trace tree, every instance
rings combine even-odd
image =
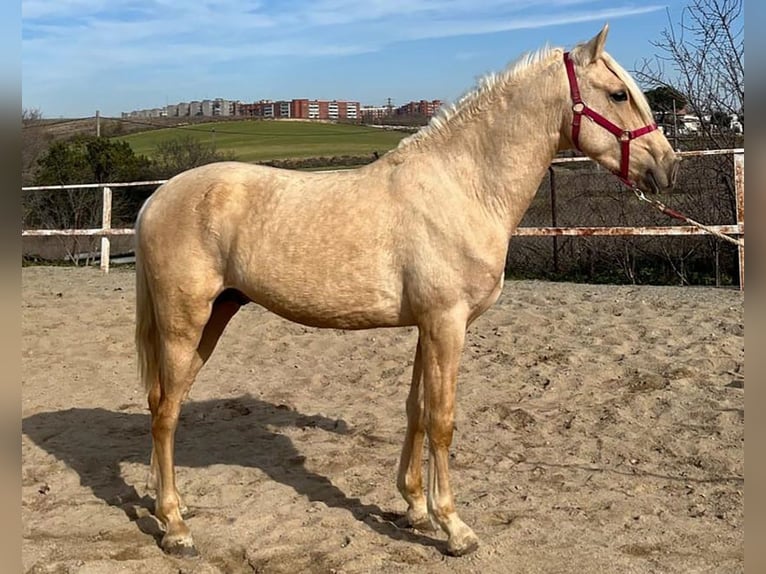
[[[35,185],[64,185],[76,183],[94,183],[93,174],[83,149],[78,145],[74,145],[70,142],[54,142],[38,160],[38,171],[35,176]]]
[[[89,136],[78,136],[71,140],[53,143],[38,161],[39,168],[35,177],[35,184],[40,186],[130,181],[152,179],[152,163],[144,156],[136,156],[127,143]],[[101,227],[101,195],[90,189],[66,189],[53,191],[31,192],[24,197],[24,225],[31,228],[78,229]],[[77,255],[83,251],[90,252],[94,250],[95,241],[94,237],[79,237],[74,236],[60,238],[70,260],[77,264]],[[114,195],[112,208],[115,219],[124,213],[135,209],[136,198]]]
[[[675,88],[668,86],[659,86],[644,92],[652,110],[662,113],[667,113],[675,110],[680,111],[688,104],[685,96]]]
[[[50,144],[52,138],[42,127],[43,114],[39,109],[33,108],[23,108],[21,115],[22,124],[21,139],[22,173],[22,181],[24,185],[30,184],[33,180],[33,174],[38,158],[43,154]]]
[[[175,139],[162,141],[157,146],[154,153],[155,170],[157,176],[161,178],[169,178],[185,170],[214,162],[234,159],[234,155],[221,152],[212,144],[205,144],[194,136],[186,135]]]
[[[35,178],[35,185],[60,185],[86,183],[103,183],[149,179],[153,176],[151,160],[144,156],[137,156],[127,142],[116,141],[90,136],[78,136],[68,141],[57,142],[51,145],[38,161],[39,168]]]
[[[731,115],[721,111],[713,111],[710,115],[710,123],[721,131],[725,131],[730,129],[731,121]]]
[[[85,143],[85,153],[94,178],[97,183],[136,181],[142,179],[149,179],[152,174],[152,164],[146,156],[137,156],[126,141],[113,141],[103,138],[93,138]]]
[[[675,126],[673,114],[681,111],[687,105],[687,101],[684,95],[674,88],[667,86],[659,86],[645,92],[646,96],[651,108],[658,116],[658,123],[664,126],[671,125]]]
[[[37,122],[43,118],[43,114],[39,108],[22,108],[22,124]]]
[[[644,60],[642,68],[635,72],[636,79],[645,85],[670,88],[674,87],[686,97],[688,111],[700,120],[700,137],[694,144],[710,148],[727,149],[743,146],[741,136],[729,128],[733,114],[739,116],[742,123],[744,114],[744,0],[690,0],[681,12],[679,22],[674,24],[668,11],[669,27],[662,32],[660,40],[652,43],[659,51],[653,60]],[[684,192],[698,196],[693,211],[711,208],[720,215],[714,220],[706,220],[711,223],[724,223],[736,220],[736,201],[732,160],[728,155],[709,159],[715,180],[723,185],[723,193],[711,194],[710,180],[700,181],[692,168],[685,166],[679,179]],[[718,253],[719,241],[712,237],[707,239]],[[727,128],[723,129],[724,117]]]
[[[642,68],[634,73],[637,79],[646,85],[671,89],[675,86],[686,98],[689,111],[701,119],[702,133],[713,146],[721,149],[734,147],[736,135],[727,130],[722,130],[709,120],[713,113],[722,113],[729,117],[733,114],[740,116],[744,114],[744,35],[743,0],[692,0],[681,12],[679,23],[673,24],[668,11],[669,27],[662,32],[662,39],[651,43],[661,52],[652,60],[644,60]]]

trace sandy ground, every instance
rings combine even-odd
[[[133,352],[133,271],[119,269],[104,277],[95,269],[29,268],[23,269],[22,498],[24,571],[29,573],[390,572],[572,573],[731,573],[744,572],[744,296],[738,291],[702,288],[599,286],[527,281],[507,283],[500,301],[471,327],[461,367],[456,432],[450,463],[459,512],[483,541],[476,553],[460,559],[444,556],[445,536],[397,527],[405,505],[395,489],[395,475],[405,422],[404,406],[416,337],[414,329],[355,332],[319,331],[292,324],[251,305],[236,316],[185,405],[177,437],[178,483],[192,514],[188,521],[202,556],[186,560],[165,556],[157,545],[161,532],[151,513],[152,497],[145,487],[150,447],[148,410],[136,376]]]

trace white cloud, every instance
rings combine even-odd
[[[53,64],[60,62],[70,65],[96,68],[118,64],[139,64],[149,61],[170,63],[179,56],[173,52],[182,48],[187,56],[207,57],[212,61],[241,59],[244,54],[277,56],[350,54],[374,51],[394,42],[493,33],[512,30],[537,28],[566,23],[613,19],[658,10],[663,6],[621,7],[571,11],[572,7],[594,3],[584,0],[555,0],[551,2],[490,0],[483,2],[463,2],[455,0],[424,0],[415,4],[409,0],[322,0],[308,4],[303,11],[285,12],[283,3],[281,12],[261,4],[226,1],[213,3],[135,2],[108,2],[101,0],[33,0],[23,3],[25,36],[23,43],[24,62],[47,58]],[[139,7],[147,18],[120,21],[118,15]]]
[[[255,62],[260,58],[289,58],[339,56],[376,52],[401,42],[493,33],[589,21],[605,21],[663,9],[662,4],[636,5],[619,0],[391,0],[297,0],[293,2],[227,0],[179,2],[167,0],[24,0],[22,4],[22,57],[23,93],[39,94],[73,84],[96,85],[102,75],[120,70],[124,77],[139,78],[139,72],[162,73],[169,78],[183,70],[187,75],[201,69]]]

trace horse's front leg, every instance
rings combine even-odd
[[[449,481],[448,460],[453,431],[457,373],[465,338],[466,320],[459,312],[433,318],[421,327],[421,349],[422,353],[425,417],[425,425],[429,440],[428,481],[427,503],[429,512],[436,522],[448,535],[448,553],[458,556],[469,553],[478,548],[478,539],[474,532],[458,517]]]
[[[434,525],[429,516],[426,499],[423,489],[422,470],[423,445],[425,433],[423,401],[422,368],[422,355],[420,347],[420,341],[418,341],[413,368],[411,385],[406,405],[407,419],[407,429],[401,455],[397,480],[398,489],[408,505],[406,517],[408,525],[419,530],[434,530]]]

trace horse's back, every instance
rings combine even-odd
[[[217,217],[224,218],[228,209],[237,210],[248,195],[266,196],[277,188],[268,184],[275,179],[276,169],[237,162],[218,162],[190,169],[173,177],[158,188],[145,204],[139,216],[139,228],[144,229],[153,224],[163,225],[173,220],[181,223],[210,222]],[[176,232],[184,231],[180,226],[176,226]]]

